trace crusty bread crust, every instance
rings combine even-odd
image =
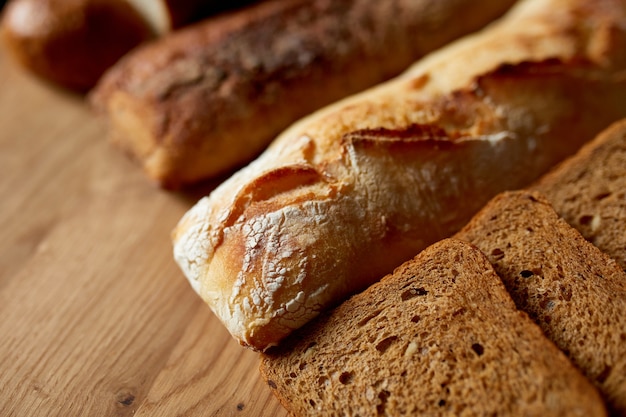
[[[482,0],[480,8],[469,0],[385,0],[268,0],[236,12],[205,21],[132,52],[105,76],[94,92],[92,102],[109,126],[112,141],[139,162],[149,177],[162,186],[174,188],[234,170],[260,153],[276,135],[295,120],[323,106],[394,76],[408,67],[414,60],[454,39],[478,29],[502,14],[515,0]]]
[[[496,416],[601,416],[606,414],[600,397],[594,388],[523,312],[518,311],[492,267],[479,250],[463,241],[447,239],[433,245],[383,279],[298,331],[277,348],[262,355],[260,371],[272,390],[292,416]]]
[[[175,258],[193,286],[241,344],[257,349],[266,349],[334,303],[372,283],[434,241],[455,233],[497,192],[526,185],[583,144],[611,122],[626,115],[626,4],[617,0],[525,0],[496,25],[430,55],[395,80],[335,104],[305,118],[283,133],[262,156],[230,178],[183,216],[173,235]]]

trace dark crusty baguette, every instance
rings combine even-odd
[[[241,343],[262,351],[326,308],[373,283],[431,243],[457,232],[484,204],[501,191],[527,186],[611,123],[626,116],[626,3],[620,0],[524,0],[497,23],[433,53],[395,79],[321,110],[291,126],[256,160],[227,180],[185,214],[174,232],[174,256],[191,284]]]
[[[435,244],[376,284],[345,302],[333,311],[301,329],[276,350],[271,350],[262,356],[261,371],[269,386],[292,416],[489,416],[599,416],[604,414],[603,403],[593,387],[523,312],[518,311],[495,272],[480,251],[464,242],[449,239]]]
[[[496,197],[454,237],[471,242],[487,255],[518,307],[535,320],[545,333],[583,372],[602,392],[612,409],[626,417],[626,273],[609,257],[583,238],[577,231],[560,218],[544,197],[537,193],[520,191],[504,193]]]
[[[94,93],[92,101],[110,127],[112,141],[133,156],[143,167],[148,176],[163,186],[172,188],[230,171],[253,158],[283,129],[296,119],[340,98],[364,89],[398,74],[419,57],[466,33],[480,28],[504,12],[515,0],[482,0],[479,8],[472,0],[389,0],[380,2],[368,0],[270,0],[232,14],[208,20],[133,52],[107,74]]]
[[[542,178],[530,188],[544,194],[560,216],[596,246],[616,260],[622,268],[626,270],[626,120],[614,124],[595,139],[584,147],[574,156],[564,162]]]

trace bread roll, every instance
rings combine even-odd
[[[105,71],[127,52],[144,41],[163,35],[204,15],[217,12],[223,8],[222,2],[197,0],[13,0],[8,3],[1,22],[3,39],[14,57],[25,68],[44,79],[64,87],[81,91],[89,90]],[[244,1],[238,0],[232,7]]]
[[[504,190],[525,186],[579,147],[611,122],[626,116],[626,4],[620,0],[523,0],[499,23],[430,55],[396,79],[323,109],[291,126],[260,157],[219,186],[214,192],[199,201],[181,220],[173,234],[175,258],[191,284],[241,344],[261,350],[278,343],[286,335],[349,294],[366,287],[433,242],[457,232],[491,197]]]
[[[260,153],[277,134],[295,120],[331,102],[364,89],[398,74],[419,57],[462,35],[480,28],[501,14],[512,4],[514,0],[482,0],[479,8],[472,0],[390,0],[379,2],[368,0],[270,0],[217,19],[208,20],[134,51],[102,79],[92,96],[95,107],[109,126],[112,142],[128,153],[142,166],[148,177],[164,187],[175,188],[232,171]]]

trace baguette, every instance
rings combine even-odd
[[[585,146],[575,155],[565,161],[529,188],[538,191],[546,196],[559,215],[575,228],[588,240],[619,263],[622,269],[626,270],[626,187],[626,119],[612,125],[596,138]]]
[[[614,415],[626,416],[626,273],[615,261],[584,239],[582,235],[559,217],[545,197],[534,191],[504,192],[490,201],[455,237],[473,243],[488,257],[519,309],[525,311],[539,326],[547,337],[555,343],[602,393]]]
[[[10,0],[7,5],[1,23],[3,40],[14,57],[23,67],[45,80],[72,90],[85,91],[93,87],[102,74],[122,56],[141,43],[166,34],[203,16],[218,12],[224,7],[221,2],[201,0]],[[233,7],[244,2],[238,0],[228,7]]]
[[[466,33],[480,28],[504,12],[515,0],[482,0],[479,7],[471,0],[389,0],[382,2],[367,0],[271,0],[216,19],[211,19],[134,51],[106,74],[92,94],[93,106],[108,125],[112,143],[125,151],[142,166],[148,177],[163,187],[177,188],[232,171],[260,153],[277,134],[296,119],[338,99],[357,92],[398,74],[419,57]]]
[[[278,348],[262,355],[261,373],[274,393],[292,416],[466,416],[606,416],[602,400],[594,388],[528,317],[517,309],[496,273],[479,250],[463,241],[447,239],[433,245],[377,283],[301,329]]]
[[[242,345],[261,350],[275,344],[323,310],[376,281],[433,242],[455,233],[492,197],[504,190],[525,187],[612,122],[626,116],[626,4],[619,0],[523,0],[499,23],[430,55],[396,79],[318,111],[290,127],[259,158],[227,180],[185,214],[173,232],[174,256],[190,283]]]

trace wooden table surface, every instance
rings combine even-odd
[[[83,98],[58,91],[25,74],[0,50],[0,265],[0,417],[141,416],[283,416],[287,415],[260,377],[258,355],[239,346],[194,293],[173,260],[169,233],[184,212],[193,205],[200,193],[176,194],[158,189],[146,179],[137,167],[107,142],[105,127],[92,115]]]

